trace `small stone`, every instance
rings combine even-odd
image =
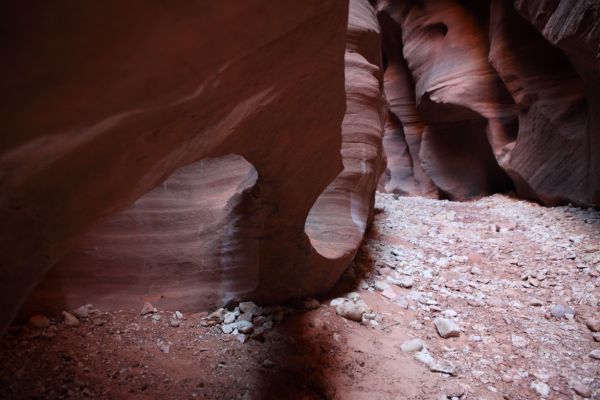
[[[254,315],[258,316],[263,314],[263,309],[254,303],[249,301],[250,302],[240,302],[238,306],[241,313],[251,313]]]
[[[460,335],[460,329],[458,325],[452,320],[445,318],[435,318],[434,323],[437,330],[439,334],[442,338],[459,337]]]
[[[276,363],[273,361],[269,359],[265,359],[261,364],[263,367],[268,368],[272,368],[276,366]]]
[[[305,300],[304,298],[302,305],[304,310],[308,310],[308,311],[317,309],[320,305],[320,302],[317,300],[313,298],[306,298]]]
[[[50,322],[48,318],[44,315],[38,314],[39,315],[34,315],[30,317],[29,321],[29,325],[37,329],[43,329],[47,328],[50,324]]]
[[[543,382],[536,381],[531,383],[531,388],[535,390],[541,397],[547,397],[550,393],[550,388],[547,384]]]
[[[88,318],[89,316],[89,311],[88,307],[84,306],[82,306],[78,308],[74,310],[73,309],[73,314],[78,318]]]
[[[153,314],[151,318],[152,318],[152,320],[156,321],[160,321],[161,319],[161,315],[159,314]]]
[[[429,367],[430,371],[435,372],[442,373],[450,375],[456,375],[456,371],[454,366],[451,364],[447,362],[434,361],[433,363],[429,365]]]
[[[541,300],[537,299],[531,299],[529,303],[530,306],[537,307],[543,306],[543,302]]]
[[[252,321],[255,315],[250,312],[244,312],[246,313],[241,313],[237,318],[238,321]]]
[[[481,269],[475,266],[471,268],[470,273],[474,275],[481,275],[482,273]]]
[[[171,327],[179,327],[181,322],[179,321],[181,320],[179,320],[175,318],[176,319],[171,319],[170,324]]]
[[[336,307],[342,304],[347,301],[346,299],[342,298],[334,298],[336,299],[332,299],[329,304],[332,307]]]
[[[493,307],[502,307],[504,306],[504,302],[501,298],[495,297],[488,297],[486,300],[486,304]]]
[[[363,307],[355,303],[347,301],[336,307],[336,313],[341,316],[352,321],[361,322],[364,311]]]
[[[576,314],[575,310],[569,307],[559,304],[553,306],[550,312],[552,317],[559,319],[564,318],[566,318],[566,314],[576,315],[574,314]]]
[[[224,324],[229,324],[234,323],[237,317],[235,313],[231,312],[227,312],[224,316],[223,321]]]
[[[593,332],[599,332],[600,330],[600,318],[590,317],[585,322],[586,326]]]
[[[436,266],[440,268],[445,268],[449,266],[449,260],[446,258],[441,258],[436,262]]]
[[[570,382],[569,385],[572,390],[579,395],[585,398],[591,398],[592,394],[592,390],[590,386],[585,385],[580,382]]]
[[[383,296],[391,300],[393,300],[397,295],[391,287],[385,289],[382,293]]]
[[[155,310],[153,306],[150,302],[145,302],[141,310],[140,314],[143,315],[151,314],[151,313],[155,312]]]
[[[344,297],[352,301],[357,301],[361,299],[361,297],[359,293],[355,292],[348,292]]]
[[[529,344],[528,343],[527,339],[521,336],[515,335],[511,335],[511,341],[512,345],[518,348],[523,348],[527,346]]]
[[[448,309],[443,312],[444,317],[449,318],[454,318],[458,315],[457,311],[456,311],[452,309]]]
[[[94,318],[93,320],[92,318],[92,324],[95,326],[103,326],[104,322],[102,319],[98,318]]]
[[[223,308],[219,308],[204,318],[203,319],[203,325],[210,326],[217,324],[222,323],[224,319],[224,317],[227,311]]]
[[[600,342],[600,333],[596,332],[598,333],[593,333],[592,336],[594,340],[594,341],[599,342]]]
[[[465,390],[463,386],[457,383],[449,383],[448,385],[444,387],[443,391],[444,395],[448,398],[460,398],[465,394]]]
[[[404,288],[411,288],[414,286],[415,282],[413,278],[411,277],[403,277],[399,282],[399,286],[400,286]]]
[[[170,345],[166,343],[162,343],[159,347],[160,350],[164,353],[169,353],[170,351]]]
[[[592,359],[600,360],[600,348],[598,348],[589,353],[589,357],[594,358]]]
[[[401,296],[397,296],[394,300],[394,303],[398,305],[400,307],[404,309],[408,309],[409,307],[409,303],[407,299],[405,297]]]
[[[389,284],[383,281],[376,281],[374,285],[374,288],[378,291],[382,292],[387,289],[390,288]]]
[[[180,311],[175,311],[175,317],[179,320],[183,319],[184,316],[183,315]]]
[[[423,342],[419,339],[412,339],[405,342],[401,345],[401,350],[404,352],[413,352],[420,351],[422,350],[424,346]]]
[[[416,360],[428,366],[432,365],[435,361],[433,357],[431,355],[427,350],[423,349],[423,350],[416,353],[414,357],[415,359]]]
[[[236,338],[241,344],[245,343],[247,339],[247,335],[243,334],[238,334],[237,336],[236,334]]]
[[[75,316],[70,313],[66,311],[63,311],[62,314],[65,325],[70,326],[77,326],[79,325],[79,321]]]
[[[250,321],[243,320],[236,322],[237,326],[237,330],[241,333],[246,334],[252,333],[254,326]]]
[[[231,334],[237,327],[237,323],[231,323],[229,324],[225,324],[221,325],[221,329],[223,333],[227,334]]]

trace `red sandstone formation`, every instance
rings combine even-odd
[[[402,53],[402,28],[399,22],[398,8],[392,3],[388,3],[378,12],[378,19],[382,28],[383,48],[385,59],[384,85],[386,98],[388,102],[388,116],[385,128],[383,143],[387,156],[387,168],[386,173],[383,177],[384,191],[397,193],[403,195],[419,195],[431,197],[438,197],[438,190],[422,169],[419,156],[421,142],[425,124],[417,110],[414,89],[414,81]]]
[[[500,1],[492,1],[490,34],[491,44],[490,59],[512,95],[519,108],[519,127],[518,138],[504,167],[515,178],[520,194],[534,198],[551,205],[568,202],[585,205],[600,205],[600,8],[598,2],[564,0],[558,1],[515,1],[515,7],[529,23]]]
[[[378,24],[373,10],[366,0],[351,0],[346,60],[346,85],[347,109],[342,126],[342,153],[344,169],[315,202],[306,221],[306,230],[310,243],[305,240],[302,233],[292,219],[303,202],[298,190],[312,190],[314,176],[319,170],[306,152],[297,147],[295,157],[305,157],[307,164],[297,168],[307,174],[295,186],[290,182],[277,182],[299,198],[286,200],[289,204],[262,203],[261,172],[238,155],[198,161],[177,170],[167,179],[132,205],[76,240],[69,251],[51,270],[24,307],[23,314],[74,308],[89,302],[104,309],[117,309],[139,305],[145,299],[161,307],[189,310],[203,309],[248,297],[265,301],[280,301],[293,297],[321,292],[330,287],[352,259],[361,242],[373,210],[374,191],[382,169],[381,137],[384,114],[381,74],[381,45]],[[320,130],[303,134],[306,151],[316,148],[320,157],[329,157],[320,150],[316,135],[336,136],[336,129],[325,132]],[[276,153],[284,134],[275,131],[270,143],[260,143],[266,150]],[[281,173],[298,174],[287,169],[294,165],[284,160]],[[273,269],[268,268],[272,257],[278,257]],[[263,226],[275,222],[281,225],[278,229]],[[264,247],[269,247],[270,257],[260,253]]]
[[[68,3],[62,1],[28,7],[16,2],[0,5],[3,93],[6,101],[0,112],[3,133],[0,145],[0,311],[0,331],[51,266],[56,264],[28,302],[25,311],[58,310],[90,302],[107,309],[137,306],[146,298],[165,308],[197,309],[243,298],[270,303],[329,290],[354,255],[372,216],[374,190],[382,172],[382,131],[388,166],[381,181],[385,190],[399,194],[466,199],[509,189],[548,205],[569,202],[600,207],[600,9],[597,2],[569,0],[492,0],[360,0],[290,1],[265,2],[256,0],[179,5],[130,2],[125,5]]]
[[[311,210],[306,223],[306,231],[314,248],[322,255],[334,261],[343,269],[353,258],[361,242],[372,217],[375,189],[383,168],[382,147],[381,143],[385,115],[381,61],[381,37],[376,16],[373,9],[367,0],[350,0],[350,9],[345,60],[346,94],[346,112],[342,126],[342,152],[344,169],[319,198]]]
[[[415,189],[415,178],[423,169],[444,195],[454,199],[464,199],[510,188],[509,176],[519,195],[551,205],[569,201],[583,205],[600,205],[600,164],[599,79],[600,9],[592,2],[560,1],[515,1],[515,7],[529,22],[518,15],[509,3],[502,1],[483,2],[450,0],[402,1],[381,0],[377,7],[384,38],[384,52],[388,59],[385,86],[391,112],[384,144],[388,160],[387,190],[407,194],[428,194]]]
[[[259,172],[256,184],[238,201],[219,249],[213,249],[225,274],[240,264],[253,273],[257,298],[276,300],[322,289],[342,271],[330,267],[327,259],[315,256],[303,229],[307,214],[318,196],[341,170],[340,129],[345,107],[343,58],[348,5],[337,0],[278,1],[238,0],[229,3],[205,2],[186,4],[131,2],[125,4],[52,2],[29,7],[16,1],[2,4],[2,90],[7,100],[1,112],[3,137],[0,147],[0,217],[3,221],[0,233],[1,292],[0,297],[0,327],[4,327],[45,271],[97,222],[125,208],[182,167],[207,157],[239,154]],[[178,175],[190,172],[184,168],[171,177],[190,193],[194,186]],[[149,210],[156,206],[160,212],[173,212],[144,198],[140,204]],[[165,227],[153,233],[168,242],[175,235]],[[183,263],[178,273],[184,274],[203,263],[198,258],[194,267]],[[159,261],[149,275],[157,277],[165,266]],[[139,305],[136,291],[130,295],[130,304]],[[96,266],[80,264],[81,273]],[[168,202],[169,196],[149,195]],[[250,242],[251,250],[237,245]],[[139,224],[156,221],[155,215]],[[189,223],[201,227],[202,219]],[[309,257],[322,263],[308,264]],[[184,201],[172,207],[187,207]],[[161,282],[174,278],[166,275]]]

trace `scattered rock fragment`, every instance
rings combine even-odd
[[[412,339],[405,342],[401,345],[401,350],[405,352],[415,352],[420,351],[422,350],[424,346],[423,342],[419,339]]]
[[[416,360],[428,366],[434,363],[434,359],[429,352],[425,349],[423,349],[423,350],[416,353],[414,357],[415,359]]]
[[[263,309],[259,306],[252,302],[248,301],[249,302],[240,302],[238,306],[241,313],[251,313],[251,314],[256,316],[264,314],[263,313]]]
[[[405,288],[411,288],[414,286],[415,282],[413,278],[411,277],[404,277],[399,281],[399,285],[398,286]]]
[[[62,314],[65,325],[70,326],[77,326],[79,325],[79,321],[75,316],[70,313],[66,311],[63,311]]]
[[[529,305],[533,307],[539,307],[543,306],[543,302],[541,300],[537,299],[534,298],[529,301]]]
[[[596,349],[595,349],[589,353],[589,357],[594,358],[592,359],[600,360],[600,348]]]
[[[80,319],[89,317],[89,308],[85,305],[73,310],[74,317],[75,316]]]
[[[38,314],[39,315],[34,315],[30,317],[29,321],[29,325],[34,328],[37,329],[43,329],[47,328],[50,324],[50,320],[44,315]]]
[[[531,388],[543,398],[548,397],[550,393],[550,388],[546,383],[538,381],[535,381],[531,383]]]
[[[306,298],[305,300],[304,298],[302,305],[303,309],[308,311],[313,310],[314,310],[320,307],[320,302],[317,300],[313,298]]]
[[[590,398],[592,395],[592,391],[591,387],[582,383],[578,381],[573,381],[569,382],[569,387],[576,393],[581,396],[585,398]]]
[[[443,338],[458,337],[460,336],[460,329],[458,325],[453,320],[445,318],[436,318],[434,321],[435,326],[439,335]]]
[[[145,302],[143,305],[143,306],[140,313],[141,315],[145,315],[150,314],[156,312],[154,307],[153,306],[150,302]]]
[[[527,339],[521,336],[515,335],[511,335],[511,342],[513,346],[519,348],[523,348],[527,346],[529,344],[528,343]]]
[[[388,299],[393,300],[397,295],[391,287],[389,287],[382,292],[382,296]]]
[[[169,353],[170,351],[170,345],[166,343],[162,343],[159,345],[159,349],[164,353]]]
[[[381,281],[376,281],[374,285],[375,290],[382,292],[389,288],[390,288],[390,286],[387,282]]]
[[[458,315],[457,311],[456,311],[452,309],[448,309],[443,312],[443,316],[446,318],[454,318]]]
[[[268,368],[272,368],[276,366],[276,363],[273,361],[269,359],[264,359],[261,364],[263,367]]]
[[[219,308],[207,316],[202,319],[201,324],[205,326],[212,326],[223,322],[225,315],[227,311],[223,308]]]
[[[591,317],[585,320],[585,322],[587,327],[593,332],[600,332],[600,318],[592,317]]]
[[[233,312],[227,312],[224,316],[223,321],[221,321],[225,324],[230,324],[236,321],[237,315]]]
[[[346,301],[336,307],[336,313],[341,316],[352,321],[361,322],[364,311],[363,307],[355,303],[348,301]]]
[[[446,397],[447,399],[460,398],[464,396],[465,394],[465,388],[461,384],[454,382],[450,383],[448,383],[443,389],[443,393]]]
[[[574,309],[567,306],[560,304],[558,304],[553,306],[550,312],[551,316],[557,319],[565,318],[569,318],[569,316],[573,317],[576,313]]]

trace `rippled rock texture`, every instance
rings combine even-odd
[[[247,22],[227,20],[221,26],[244,26],[231,40],[239,52],[230,54],[203,82],[196,74],[207,54],[223,45],[203,43],[211,49],[183,48],[181,56],[193,56],[187,51],[196,50],[199,64],[181,72],[179,79],[202,82],[196,91],[164,111],[165,129],[154,128],[147,139],[127,143],[127,168],[142,168],[142,164],[154,162],[145,173],[135,170],[152,189],[130,205],[70,241],[70,247],[40,283],[22,310],[23,315],[43,311],[61,311],[89,302],[102,309],[137,308],[145,299],[162,308],[195,310],[224,305],[229,301],[250,298],[259,302],[276,302],[329,290],[353,258],[372,216],[375,189],[381,173],[383,160],[381,140],[385,118],[381,66],[381,41],[376,15],[367,0],[351,0],[349,8],[340,1],[289,3],[266,6],[265,2],[240,2],[232,20],[246,14],[258,19],[248,26]],[[117,173],[104,165],[98,167],[98,185],[108,184],[103,191],[122,190],[124,195],[134,188],[113,187],[103,174]],[[139,154],[138,143],[162,154],[158,159]],[[152,126],[153,111],[135,118],[145,125]],[[163,157],[173,161],[174,172],[165,171]],[[145,176],[153,171],[168,176],[162,181]],[[247,36],[256,37],[257,43],[247,43]],[[215,124],[204,128],[207,118]],[[178,151],[166,149],[167,141]],[[113,160],[109,152],[103,164]],[[201,32],[191,41],[202,40]]]
[[[599,2],[519,0],[514,3],[498,0],[488,2],[448,0],[398,1],[379,0],[376,9],[384,36],[385,89],[390,111],[384,143],[389,166],[382,182],[386,191],[412,195],[440,196],[460,200],[514,188],[519,195],[550,205],[569,202],[590,206],[600,206],[600,122],[599,85],[600,6]]]
[[[15,1],[2,3],[0,14],[3,59],[1,87],[6,100],[0,112],[3,135],[0,144],[0,260],[0,322],[3,327],[51,265],[60,260],[48,277],[47,293],[37,293],[31,301],[46,308],[70,307],[81,301],[139,308],[141,295],[188,307],[222,301],[224,291],[233,295],[256,293],[256,297],[274,300],[320,290],[341,273],[313,249],[304,231],[305,220],[315,200],[342,170],[341,127],[345,109],[344,58],[348,5],[339,0],[276,1],[236,0],[229,2],[160,3],[140,1],[113,3],[40,2],[34,8]]]

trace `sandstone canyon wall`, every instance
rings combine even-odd
[[[547,205],[569,202],[600,207],[600,3],[596,1],[556,0],[366,0],[244,1],[178,4],[146,2],[73,3],[61,0],[28,7],[14,0],[0,5],[1,88],[7,100],[1,108],[0,175],[0,330],[7,325],[32,290],[23,312],[58,311],[91,302],[104,309],[136,307],[147,299],[161,307],[188,310],[210,307],[245,298],[272,303],[329,290],[354,256],[371,219],[375,186],[393,193],[464,200],[509,189]]]
[[[220,121],[212,134],[239,136],[240,143],[221,149],[234,154],[203,159],[176,169],[161,183],[132,204],[71,241],[69,248],[38,285],[22,309],[23,315],[74,308],[90,302],[104,310],[136,307],[147,299],[159,307],[195,310],[225,305],[228,301],[250,298],[262,302],[275,302],[322,292],[330,288],[350,262],[362,240],[373,210],[374,193],[383,166],[381,139],[384,117],[380,34],[374,10],[366,0],[351,0],[349,10],[329,3],[323,11],[328,15],[311,15],[295,33],[298,40],[306,35],[306,44],[289,40],[289,31],[280,32],[275,44],[295,47],[295,52],[258,55],[247,68],[265,80],[266,88],[250,82],[253,91],[270,98],[268,103],[259,101],[235,114],[240,132]],[[347,102],[343,121],[336,117],[340,112],[339,98]],[[345,57],[338,51],[346,38],[345,70],[338,65]],[[317,49],[314,42],[321,34],[330,36]],[[340,148],[344,169],[336,176],[340,158]],[[337,85],[345,77],[345,95]],[[338,25],[324,30],[323,22]],[[256,120],[257,125],[247,125],[245,119]],[[310,56],[306,53],[311,46],[316,53]],[[270,121],[255,115],[270,115]],[[231,85],[246,85],[239,80]]]
[[[244,0],[229,2],[156,3],[139,0],[130,2],[38,2],[32,8],[21,2],[3,2],[0,13],[3,93],[8,100],[1,109],[2,139],[0,146],[0,266],[0,324],[4,327],[48,268],[86,237],[94,237],[93,227],[104,220],[111,235],[100,235],[97,253],[93,243],[82,247],[76,274],[65,278],[64,294],[71,278],[77,283],[88,274],[105,290],[112,286],[101,275],[115,270],[102,261],[114,261],[114,256],[95,257],[107,245],[123,255],[119,242],[141,246],[126,250],[127,256],[137,251],[150,258],[152,243],[168,242],[188,233],[171,231],[186,221],[156,226],[163,213],[171,213],[196,225],[197,240],[211,233],[202,229],[203,216],[193,210],[211,199],[185,199],[155,191],[115,222],[107,218],[132,205],[137,199],[166,180],[163,190],[179,191],[187,196],[212,190],[208,187],[197,191],[193,185],[212,185],[214,192],[227,187],[236,198],[207,217],[216,224],[212,264],[226,275],[240,266],[251,271],[250,287],[265,298],[278,299],[322,288],[320,283],[331,281],[341,272],[329,267],[327,259],[309,269],[306,260],[315,254],[304,231],[306,216],[319,195],[342,169],[340,128],[345,109],[344,58],[348,4],[335,0],[280,1]],[[125,260],[119,260],[124,281],[134,284],[157,275],[167,290],[186,280],[186,286],[176,289],[184,298],[190,286],[212,284],[212,274],[206,284],[196,271],[203,259],[172,258],[180,266],[164,267],[171,254],[166,253],[149,265],[133,265],[148,276],[132,277]],[[225,159],[222,172],[235,174],[217,179],[198,173],[203,158],[216,158],[236,154],[245,159]],[[153,241],[132,240],[127,231],[119,232],[129,221],[146,225]],[[139,306],[138,291],[132,292],[129,304]],[[159,296],[164,294],[150,286],[140,289]],[[186,247],[191,237],[185,237],[174,251]],[[197,184],[188,178],[195,173],[199,176]]]
[[[399,1],[377,1],[377,11],[384,37],[385,87],[390,113],[384,143],[388,166],[383,184],[386,191],[412,195],[440,196],[460,200],[514,188],[519,195],[549,205],[571,202],[586,206],[600,206],[600,139],[598,94],[599,88],[600,3],[593,1],[498,1],[488,2],[449,0]]]

